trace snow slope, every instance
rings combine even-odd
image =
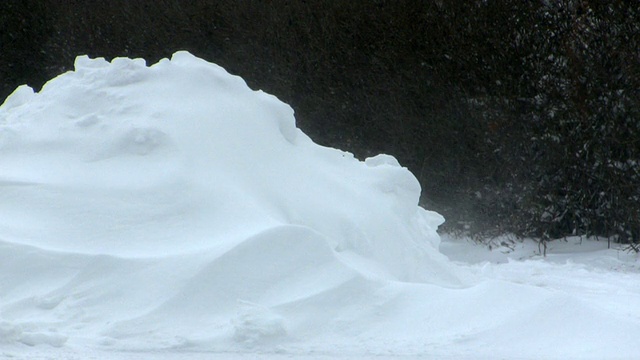
[[[391,156],[381,155],[360,162],[349,153],[317,145],[296,127],[292,109],[269,94],[249,89],[243,80],[183,51],[150,67],[142,60],[77,58],[74,70],[49,81],[38,94],[25,86],[18,88],[0,108],[0,357],[49,358],[132,358],[141,353],[162,358],[197,357],[217,354],[226,358],[299,356],[318,357],[420,356],[430,358],[634,358],[637,353],[634,342],[640,330],[640,295],[637,272],[604,276],[586,265],[514,262],[505,265],[453,263],[439,251],[440,239],[436,231],[443,217],[418,207],[420,187],[414,176]],[[532,267],[543,274],[546,286],[530,281]],[[565,278],[584,280],[568,287]],[[559,281],[548,280],[560,269]],[[588,293],[594,283],[600,290]]]

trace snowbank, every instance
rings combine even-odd
[[[0,201],[1,291],[0,317],[5,341],[61,346],[65,341],[90,342],[96,338],[101,345],[151,348],[170,347],[220,338],[244,342],[287,336],[287,329],[316,327],[328,321],[314,313],[322,303],[343,310],[353,306],[349,296],[366,299],[387,281],[425,282],[450,287],[461,286],[460,272],[437,251],[439,239],[435,229],[444,219],[417,206],[420,187],[415,177],[388,154],[360,161],[348,153],[315,144],[296,127],[292,109],[269,94],[249,89],[242,79],[185,52],[180,52],[147,68],[143,60],[76,58],[75,69],[48,82],[38,94],[22,85],[0,107]],[[277,315],[277,308],[295,308],[308,304],[294,319]]]

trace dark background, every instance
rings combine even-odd
[[[422,205],[440,212],[448,219],[444,230],[468,232],[482,238],[507,232],[546,240],[574,234],[597,234],[632,243],[640,236],[640,7],[635,1],[451,0],[434,1],[382,0],[345,1],[295,0],[138,0],[81,1],[25,0],[0,2],[0,99],[4,99],[21,83],[39,89],[44,82],[72,68],[76,55],[111,58],[121,56],[146,58],[148,65],[179,50],[187,50],[244,78],[252,88],[274,94],[294,108],[299,127],[318,143],[347,150],[362,158],[379,153],[393,154],[416,175],[423,187]]]

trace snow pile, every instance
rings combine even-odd
[[[209,352],[224,353],[225,358],[299,356],[391,357],[409,355],[440,359],[547,358],[631,358],[637,354],[636,336],[640,331],[640,291],[633,290],[639,273],[604,275],[584,265],[509,262],[505,264],[454,264],[438,251],[440,239],[435,232],[443,217],[416,206],[421,188],[413,175],[388,154],[359,161],[348,153],[316,145],[296,127],[292,109],[266,93],[250,90],[243,80],[183,51],[148,68],[143,60],[77,58],[74,71],[54,78],[38,93],[23,85],[0,106],[0,358],[139,358],[121,350],[153,351],[154,357],[177,359]]]
[[[242,79],[185,52],[179,53],[148,68],[143,60],[116,59],[110,63],[102,59],[77,58],[74,70],[49,81],[39,94],[24,86],[17,89],[0,108],[0,247],[1,287],[0,320],[4,341],[61,346],[67,339],[90,343],[94,336],[106,345],[151,348],[181,346],[200,341],[211,344],[218,338],[249,342],[288,336],[286,328],[316,327],[327,322],[324,314],[314,314],[324,302],[343,309],[352,306],[346,296],[351,293],[365,299],[386,281],[425,282],[454,287],[461,284],[458,272],[437,250],[439,238],[435,230],[444,219],[417,206],[420,188],[416,179],[391,156],[381,155],[361,162],[348,153],[316,145],[296,127],[292,109],[269,94],[250,90]],[[302,309],[294,318],[282,318],[274,308]]]

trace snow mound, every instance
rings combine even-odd
[[[249,89],[242,79],[188,53],[180,52],[149,67],[142,60],[77,57],[74,70],[49,81],[38,94],[22,85],[0,107],[0,289],[0,333],[2,341],[38,345],[90,344],[119,348],[225,348],[231,345],[248,346],[284,339],[315,329],[331,331],[331,320],[320,313],[332,307],[335,317],[353,310],[387,283],[397,281],[425,283],[452,288],[461,287],[467,276],[437,251],[439,240],[436,230],[443,217],[418,207],[420,187],[414,176],[391,156],[383,155],[360,161],[345,152],[317,145],[296,127],[292,109],[273,96]]]

